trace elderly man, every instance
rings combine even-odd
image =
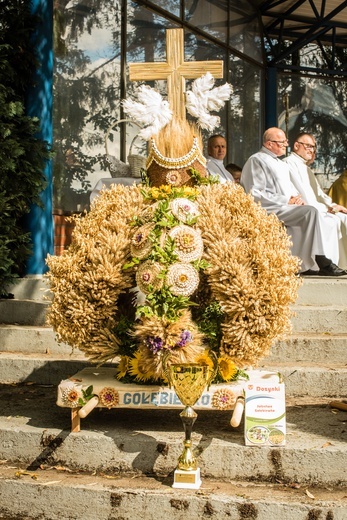
[[[223,161],[226,155],[227,150],[227,146],[225,138],[221,134],[217,134],[212,136],[208,139],[208,151],[207,162],[206,167],[209,173],[213,175],[218,175],[221,183],[226,183],[224,182],[230,181],[234,182],[234,178],[230,172],[225,169]]]
[[[345,269],[347,266],[347,210],[344,206],[334,203],[331,198],[323,191],[309,165],[313,162],[315,155],[316,147],[316,143],[313,135],[309,133],[300,133],[296,138],[293,145],[292,153],[283,160],[289,165],[291,180],[295,187],[301,195],[306,204],[316,207],[326,222],[326,226],[330,227],[333,236],[338,235],[339,239],[337,245],[334,240],[330,245],[331,248],[338,246],[338,264]]]
[[[261,203],[268,213],[274,213],[283,222],[292,241],[292,254],[301,258],[301,274],[310,273],[312,269],[319,269],[318,274],[325,276],[341,276],[347,274],[347,272],[335,265],[336,257],[332,258],[331,251],[327,244],[327,240],[338,242],[337,232],[334,237],[329,236],[330,230],[326,225],[318,210],[314,207],[306,204],[290,180],[289,169],[288,165],[280,159],[285,153],[288,142],[284,133],[281,129],[274,127],[265,131],[263,138],[263,145],[260,151],[251,156],[247,161],[242,171],[241,182],[246,192],[251,193],[256,201]]]

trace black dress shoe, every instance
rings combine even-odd
[[[302,276],[314,276],[319,274],[319,271],[317,270],[309,270],[299,273],[301,277]]]
[[[327,266],[323,268],[320,269],[318,274],[321,276],[335,276],[333,277],[347,275],[347,271],[343,269],[332,263]]]

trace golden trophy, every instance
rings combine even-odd
[[[184,449],[178,460],[178,464],[174,474],[174,482],[172,487],[179,488],[199,489],[201,484],[200,469],[197,465],[197,460],[193,453],[191,435],[193,426],[197,417],[197,413],[193,410],[192,406],[197,402],[216,374],[217,366],[217,360],[212,352],[213,367],[194,363],[168,363],[169,355],[164,357],[163,361],[164,371],[169,383],[174,389],[181,402],[185,407],[180,414],[185,432]]]

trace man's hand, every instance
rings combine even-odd
[[[328,208],[328,212],[331,213],[339,213],[337,212],[347,213],[347,208],[341,205],[336,204]]]
[[[293,196],[289,199],[288,204],[293,205],[305,205],[305,203],[303,199],[302,199],[300,195],[295,195],[297,196]]]

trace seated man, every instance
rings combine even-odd
[[[212,136],[208,140],[208,151],[207,162],[206,167],[209,173],[213,175],[218,175],[221,183],[224,183],[228,181],[234,181],[233,176],[228,172],[224,166],[223,161],[226,155],[227,150],[227,146],[225,138],[221,135],[217,134]]]
[[[301,195],[306,204],[316,207],[326,222],[326,225],[332,229],[332,234],[335,239],[336,232],[339,236],[338,247],[338,264],[345,269],[347,268],[347,210],[344,206],[333,203],[332,199],[322,189],[309,165],[313,162],[315,156],[316,144],[315,140],[312,134],[306,133],[300,133],[294,141],[292,153],[283,160],[289,165],[291,180],[297,190]],[[329,247],[333,248],[337,245],[334,239]]]
[[[274,213],[284,224],[292,240],[292,254],[301,259],[301,272],[305,273],[318,268],[319,275],[330,276],[341,276],[347,273],[333,262],[335,258],[331,258],[330,240],[338,244],[338,235],[328,236],[333,234],[316,208],[310,205],[306,205],[303,199],[290,180],[289,166],[279,158],[284,155],[288,142],[284,133],[281,129],[274,127],[265,131],[263,138],[263,145],[260,151],[252,155],[247,161],[242,171],[241,184],[247,193],[251,193],[256,201],[261,203],[268,213]],[[326,244],[329,237],[329,246]],[[338,250],[336,245],[334,251]]]

